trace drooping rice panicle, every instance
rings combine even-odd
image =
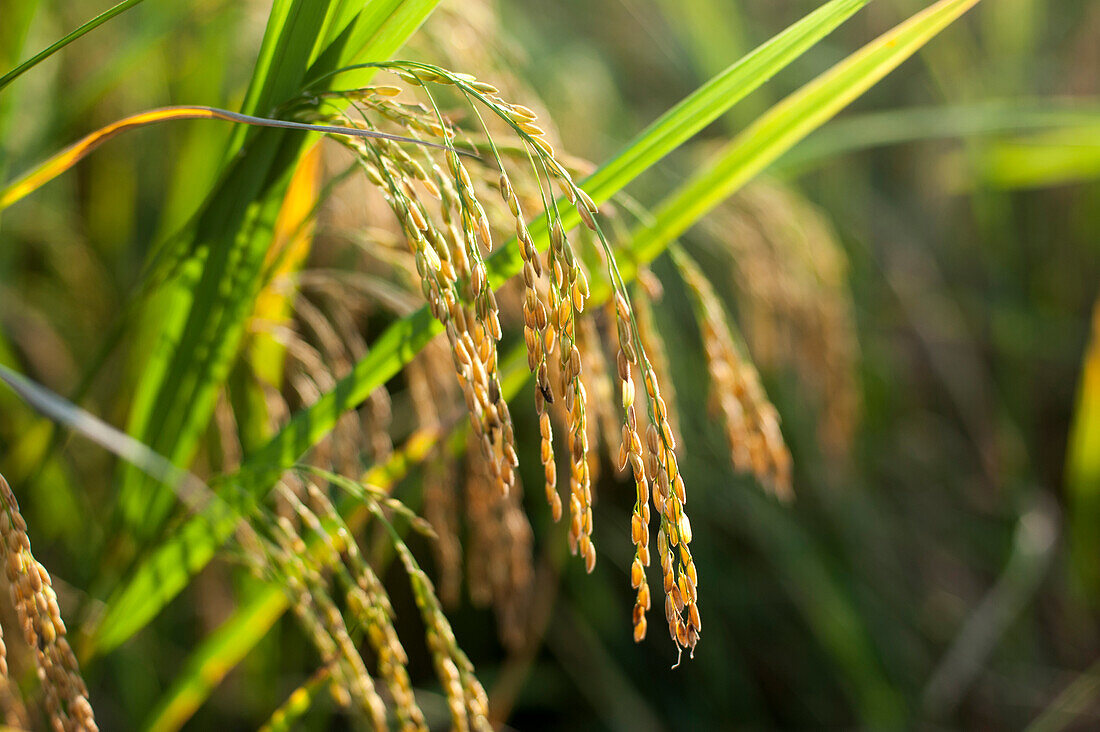
[[[253,503],[249,522],[240,524],[237,533],[243,559],[257,576],[278,583],[287,595],[291,609],[321,658],[322,666],[332,675],[333,683],[330,687],[335,702],[360,714],[377,730],[386,729],[386,707],[351,636],[343,615],[333,596],[334,587],[325,576],[327,572],[340,566],[337,547],[341,540],[322,528],[319,534],[320,544],[308,542],[303,536],[298,524],[305,522],[316,530],[321,528],[315,514],[305,509],[299,493],[304,490],[296,474],[290,473],[276,488],[275,495],[290,512],[274,513],[260,505]]]
[[[395,73],[408,86],[425,95],[427,104],[395,102],[401,92],[379,87],[332,93],[332,99],[362,103],[357,110],[364,128],[373,129],[372,112],[414,138],[419,134],[440,135],[451,151],[418,150],[426,164],[411,166],[412,158],[387,139],[342,138],[339,142],[357,153],[366,172],[396,214],[416,258],[421,287],[434,316],[444,324],[471,421],[492,478],[505,493],[514,483],[517,460],[508,405],[500,398],[496,346],[501,336],[497,302],[487,279],[480,246],[493,247],[492,226],[476,189],[485,176],[473,175],[454,148],[460,130],[441,114],[431,88],[448,88],[466,100],[484,136],[483,150],[497,167],[494,189],[509,209],[515,228],[524,274],[524,333],[529,366],[535,375],[545,489],[555,520],[563,510],[557,491],[552,429],[546,405],[557,402],[565,411],[569,463],[570,549],[583,557],[589,572],[596,561],[593,531],[588,400],[577,324],[589,294],[588,277],[570,240],[555,186],[598,241],[613,291],[622,366],[624,456],[634,453],[635,478],[639,495],[633,523],[646,531],[632,530],[642,574],[648,561],[648,496],[659,502],[666,591],[675,610],[669,617],[670,633],[680,648],[694,648],[699,629],[694,570],[687,547],[691,533],[683,513],[683,482],[675,466],[675,438],[658,384],[657,371],[646,352],[625,285],[608,242],[595,218],[599,208],[575,182],[555,154],[532,110],[503,100],[496,86],[416,61],[366,64]],[[501,154],[487,120],[503,125],[525,150],[546,221],[550,244],[543,262],[529,232],[513,179],[515,172]],[[649,451],[650,479],[646,476],[635,410],[631,365],[636,365],[645,387],[647,413],[659,440]],[[421,205],[414,183],[432,178],[439,203],[433,211]],[[644,612],[650,600],[642,589],[636,612],[635,636],[644,637]],[[341,124],[353,124],[348,116],[335,111]]]
[[[526,637],[529,603],[533,588],[532,546],[533,536],[530,524],[522,508],[522,486],[518,481],[512,492],[504,497],[494,490],[481,458],[475,451],[467,451],[466,506],[469,535],[467,550],[470,597],[474,604],[484,606],[491,604],[498,619],[498,631],[502,641],[509,649],[521,646]]]
[[[353,707],[380,730],[386,728],[386,707],[351,637],[342,613],[334,600],[318,566],[307,560],[305,554],[307,545],[288,518],[279,516],[272,523],[273,544],[270,554],[286,574],[286,586],[295,599],[294,606],[299,618],[307,629],[325,664],[330,666],[337,684],[333,687],[338,702]]]
[[[763,485],[781,499],[789,499],[792,495],[790,468],[791,458],[780,430],[778,413],[765,394],[755,367],[735,345],[731,323],[725,318],[725,311],[705,276],[691,258],[680,249],[673,249],[673,257],[694,300],[702,334],[706,359],[712,381],[710,393],[714,404],[724,417],[733,465],[737,470],[753,473]]]
[[[62,619],[49,573],[33,556],[25,522],[14,494],[6,480],[0,475],[0,548],[3,554],[11,598],[24,639],[33,652],[46,713],[52,728],[56,730],[98,730],[88,696],[88,692],[76,659],[66,637],[66,627]],[[3,675],[7,677],[7,665],[5,652]]]
[[[738,310],[754,360],[761,368],[789,368],[796,372],[818,408],[818,435],[825,455],[841,462],[847,456],[861,409],[856,365],[860,353],[847,275],[848,259],[834,231],[820,211],[793,190],[762,181],[748,187],[708,219],[707,231],[721,243],[721,254],[729,260],[735,278]]]
[[[663,394],[667,404],[676,405],[676,396],[664,339],[657,325],[652,306],[652,301],[660,296],[660,283],[650,270],[642,269],[638,274],[638,282],[641,287],[635,289],[635,293],[645,293],[640,297],[635,297],[634,305],[639,336],[662,386]],[[666,414],[679,451],[682,443],[678,422],[678,414],[676,408],[669,408]]]
[[[377,504],[370,509],[389,531],[395,548],[404,566],[411,585],[416,603],[426,628],[425,636],[432,659],[448,700],[453,730],[474,730],[486,732],[492,729],[488,719],[488,698],[468,659],[458,646],[449,622],[443,613],[430,579],[419,566],[411,552],[382,513]]]
[[[484,265],[476,244],[478,236],[488,246],[492,241],[484,212],[473,193],[469,176],[456,153],[449,153],[446,158],[452,179],[439,176],[438,187],[442,200],[441,213],[446,236],[434,226],[409,186],[400,189],[393,181],[402,173],[396,166],[387,167],[388,159],[374,149],[374,164],[388,185],[388,199],[405,228],[412,246],[417,247],[416,238],[426,244],[425,233],[435,246],[417,248],[417,269],[434,315],[445,323],[454,356],[456,370],[463,384],[472,424],[482,438],[482,452],[493,459],[490,465],[500,490],[506,493],[513,481],[516,460],[511,422],[506,403],[501,399],[497,368],[496,343],[501,334],[494,293],[488,285]],[[438,275],[430,266],[425,252],[431,252],[431,261],[437,263]],[[427,175],[416,165],[413,176]],[[472,309],[467,303],[471,301],[477,305]],[[457,213],[462,225],[452,216]]]
[[[426,730],[426,723],[423,714],[416,702],[407,669],[408,658],[393,625],[394,610],[380,580],[361,555],[353,537],[327,495],[313,481],[306,485],[306,497],[309,507],[299,502],[296,507],[300,515],[332,554],[328,565],[344,588],[347,606],[352,615],[360,621],[376,657],[379,675],[385,682],[393,700],[399,728],[403,730]]]

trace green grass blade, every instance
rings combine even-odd
[[[731,142],[702,175],[697,175],[674,196],[655,211],[655,224],[639,233],[632,248],[635,255],[645,260],[652,258],[706,213],[867,90],[980,0],[941,0],[881,36],[774,106]]]
[[[974,186],[1011,190],[1056,186],[1083,182],[1100,178],[1100,123],[1094,120],[1091,124],[1053,129],[1012,139],[995,140],[973,154],[973,159],[968,161],[955,157],[947,158],[946,169],[958,171],[958,182],[964,189]]]
[[[81,434],[91,441],[125,460],[156,480],[183,489],[202,484],[197,477],[173,465],[162,456],[84,410],[28,378],[4,365],[0,365],[0,381],[13,391],[22,401],[61,426]]]
[[[671,109],[630,142],[622,152],[603,166],[584,183],[585,190],[598,202],[602,202],[720,116],[731,107],[788,65],[869,2],[869,0],[832,0],[760,46],[713,78],[705,85]]]
[[[0,0],[0,18],[4,18],[4,22],[0,24],[0,66],[4,67],[16,63],[22,52],[27,33],[38,6],[38,0]],[[8,133],[13,111],[18,108],[18,94],[9,93],[0,97],[0,180],[6,179],[10,153]]]
[[[1088,598],[1095,604],[1100,597],[1100,568],[1096,561],[1100,548],[1100,299],[1094,306],[1090,339],[1084,356],[1067,447],[1065,474],[1065,487],[1068,503],[1069,540],[1072,564],[1079,584]]]
[[[1002,134],[1065,130],[1097,124],[1100,119],[1100,108],[1094,99],[1033,98],[1027,99],[992,101],[972,104],[914,107],[851,115],[827,124],[778,160],[771,170],[786,178],[797,176],[840,156],[874,148],[931,140],[989,136]]]
[[[194,453],[236,355],[246,319],[261,288],[264,258],[292,170],[310,137],[293,138],[278,131],[262,130],[248,138],[243,131],[231,141],[231,150],[240,150],[200,215],[180,276],[160,298],[155,342],[135,397],[129,425],[130,432],[178,464],[186,464]],[[244,111],[267,110],[299,92],[306,80],[326,70],[350,63],[363,53],[373,58],[387,58],[432,10],[438,0],[376,0],[365,8],[383,7],[386,12],[370,14],[370,23],[348,14],[346,3],[293,0],[275,5]],[[125,471],[117,504],[122,521],[138,539],[153,536],[172,508],[172,496],[131,470]],[[317,48],[317,35],[324,31],[331,36],[327,45]],[[366,39],[365,49],[348,45],[351,38]]]
[[[804,20],[799,21],[707,83],[644,131],[621,153],[583,184],[596,201],[606,200],[659,160],[684,142],[866,4],[867,0],[833,0]],[[266,489],[279,475],[333,428],[337,418],[401,370],[441,329],[425,307],[391,326],[376,340],[367,356],[355,364],[351,372],[309,408],[299,412],[271,441],[249,458],[246,476],[256,490]],[[104,651],[128,637],[147,622],[191,580],[189,572],[208,561],[232,528],[232,523],[210,523],[204,519],[197,519],[150,553],[127,585],[114,595],[96,635],[95,646]],[[498,284],[519,271],[521,263],[515,246],[500,247],[488,261],[491,281]],[[545,220],[532,224],[531,235],[545,243]],[[574,210],[565,214],[566,225],[578,223]]]
[[[124,0],[108,10],[93,18],[26,61],[20,64],[0,77],[0,91],[24,73],[48,58],[61,49],[125,11],[143,2],[143,0]]]

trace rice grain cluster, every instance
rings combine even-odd
[[[599,344],[585,343],[586,326],[579,325],[590,295],[589,277],[571,229],[579,223],[599,245],[611,287],[619,350],[616,360],[622,408],[620,470],[631,464],[637,497],[632,526],[636,557],[631,579],[637,591],[633,636],[644,639],[651,598],[644,574],[649,562],[650,501],[659,514],[658,545],[670,635],[680,649],[693,650],[701,629],[697,599],[697,578],[690,552],[691,530],[684,508],[686,495],[675,457],[676,439],[667,407],[611,247],[597,221],[598,206],[574,181],[530,108],[504,100],[495,86],[434,66],[409,61],[369,65],[394,73],[403,86],[381,85],[309,96],[305,101],[322,101],[322,108],[308,112],[309,120],[375,130],[384,126],[416,139],[443,140],[445,152],[422,146],[410,154],[389,139],[336,137],[351,151],[395,215],[415,262],[421,290],[434,317],[444,325],[454,371],[462,391],[478,455],[476,463],[499,495],[507,496],[515,489],[518,460],[512,420],[500,387],[499,343],[503,335],[499,308],[487,260],[501,229],[512,235],[522,263],[522,317],[527,363],[535,378],[535,408],[539,422],[544,491],[554,520],[561,519],[568,504],[570,549],[591,573],[598,557],[593,537],[593,473],[598,464],[591,449],[597,425],[589,420],[589,392],[592,376],[583,372],[586,361],[601,376]],[[564,440],[568,457],[568,484],[560,489],[551,406],[564,410]],[[469,127],[461,127],[440,111],[443,95],[467,104]],[[488,195],[502,201],[510,224],[501,221],[496,207],[483,204]],[[540,218],[533,223],[525,210],[533,188]],[[641,391],[648,427],[639,426],[635,393]],[[526,530],[526,521],[505,520],[512,533]],[[473,159],[458,153],[471,148],[482,155]],[[453,543],[446,561],[455,566]],[[487,505],[479,492],[473,505]],[[644,448],[639,430],[648,429]],[[422,99],[404,101],[414,92]],[[636,388],[634,369],[642,382]]]

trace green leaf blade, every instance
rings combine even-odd
[[[71,43],[107,22],[113,18],[139,4],[145,0],[124,0],[83,24],[76,29],[6,73],[0,79],[0,91],[22,75]]]
[[[638,233],[632,249],[643,261],[648,261],[705,214],[871,87],[947,26],[976,4],[980,0],[941,0],[873,41],[773,107],[734,139],[709,167],[694,177],[655,211],[656,224]]]

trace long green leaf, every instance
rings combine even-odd
[[[0,381],[13,391],[22,401],[61,426],[77,432],[161,482],[193,490],[204,490],[198,478],[180,469],[144,445],[30,379],[4,365],[0,365]]]
[[[594,200],[605,201],[664,156],[668,154],[857,11],[868,0],[834,0],[806,18],[799,21],[707,83],[640,134],[626,149],[583,184]],[[307,409],[298,413],[269,443],[249,458],[245,476],[256,490],[265,490],[282,470],[290,466],[332,429],[336,419],[401,370],[441,329],[425,307],[388,328],[372,346],[370,351],[335,388]],[[149,554],[130,582],[114,595],[95,635],[95,647],[106,651],[142,627],[191,580],[189,571],[206,564],[233,526],[229,522],[219,525],[197,518],[200,528],[190,525]],[[489,260],[490,279],[498,284],[519,271],[521,262],[515,246],[500,247]],[[537,240],[545,236],[545,222],[541,220],[530,229]]]
[[[1100,298],[1093,307],[1091,334],[1083,359],[1072,423],[1067,442],[1065,473],[1065,489],[1068,502],[1070,556],[1077,581],[1087,598],[1095,604],[1100,597],[1100,570],[1095,559],[1100,551]]]
[[[198,219],[179,276],[149,309],[156,314],[155,340],[136,393],[128,429],[132,434],[178,464],[186,464],[194,453],[236,354],[245,323],[262,285],[263,264],[277,214],[294,166],[309,137],[287,135],[273,129],[240,133],[231,141],[230,150],[239,150]],[[273,9],[254,79],[245,103],[246,113],[270,109],[298,93],[308,79],[357,59],[361,53],[373,58],[388,58],[431,11],[439,0],[377,0],[364,6],[366,22],[351,9],[363,5],[344,1],[286,0]],[[154,536],[172,507],[173,496],[131,469],[125,469],[118,497],[118,511],[123,524],[140,540]],[[349,46],[349,39],[363,39],[366,47]],[[318,45],[318,37],[328,35],[327,44]]]
[[[861,95],[980,0],[941,0],[873,41],[773,107],[731,142],[702,175],[697,175],[673,197],[655,211],[656,224],[638,233],[633,249],[634,254],[644,260],[650,259],[704,215],[779,157]]]
[[[630,142],[624,150],[584,182],[584,189],[598,202],[604,201],[710,123],[801,55],[871,0],[835,0],[824,5],[757,48],[713,78],[704,86],[671,109]]]
[[[29,59],[6,73],[0,79],[0,90],[2,90],[21,75],[74,41],[125,11],[144,1],[142,0],[124,0],[111,8],[90,20]]]
[[[931,140],[1045,131],[1070,130],[1096,124],[1100,121],[1100,107],[1094,99],[1030,98],[955,105],[914,107],[850,115],[827,124],[778,160],[772,169],[782,177],[793,177],[837,157],[873,148]]]
[[[972,161],[950,156],[946,161],[946,170],[959,172],[949,185],[955,190],[973,185],[1004,189],[1025,189],[1063,185],[1094,180],[1100,176],[1100,122],[1095,120],[1090,124],[1049,130],[1012,139],[995,140],[974,153]]]

